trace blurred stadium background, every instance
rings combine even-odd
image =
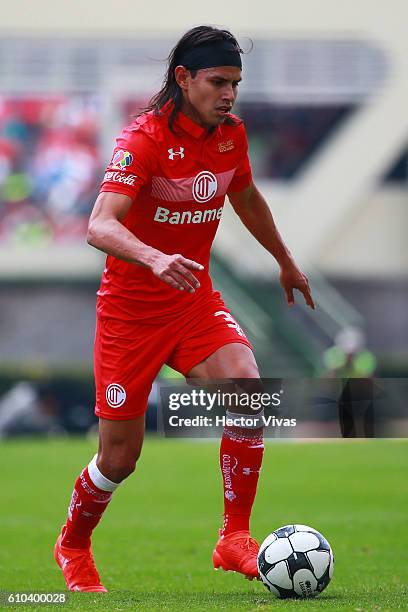
[[[81,6],[63,1],[40,0],[35,5],[19,0],[2,12],[0,46],[0,437],[31,430],[84,431],[94,423],[92,364],[95,296],[105,257],[84,242],[88,218],[117,133],[160,86],[167,54],[181,34],[193,25],[208,23],[232,29],[245,49],[254,48],[244,56],[243,79],[235,112],[246,121],[254,176],[269,202],[288,245],[309,276],[318,307],[314,313],[300,303],[289,311],[278,284],[276,264],[240,225],[227,204],[216,243],[213,264],[213,279],[253,342],[263,377],[306,377],[327,374],[393,377],[408,377],[408,116],[406,112],[408,73],[407,4],[401,0],[392,3],[348,0],[340,5],[325,1],[260,3],[256,11],[250,3],[236,2],[227,7],[210,0],[202,10],[185,1],[159,7],[124,0],[120,3],[91,0]]]

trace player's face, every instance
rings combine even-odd
[[[183,99],[182,112],[207,129],[218,125],[224,122],[234,103],[237,96],[238,84],[241,80],[241,70],[236,67],[222,67],[199,69],[193,79],[191,73],[180,65],[176,70],[176,79],[183,92]]]

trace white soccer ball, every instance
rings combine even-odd
[[[334,559],[331,547],[325,538],[317,530],[305,525],[287,525],[271,533],[261,544],[258,555],[258,569],[263,583],[269,590],[273,594],[280,598],[307,598],[316,596],[326,588],[332,577],[334,566]]]

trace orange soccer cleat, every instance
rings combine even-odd
[[[54,556],[57,563],[62,570],[67,587],[70,591],[93,592],[100,592],[104,593],[108,590],[101,584],[99,575],[92,556],[91,547],[84,549],[74,549],[65,547],[61,545],[61,539],[66,528],[64,525],[61,535],[58,538],[54,548]]]
[[[259,545],[254,538],[250,537],[249,531],[237,531],[225,536],[220,536],[213,553],[213,561],[214,569],[219,569],[220,567],[226,571],[233,571],[241,573],[245,575],[247,579],[259,578],[259,574],[257,564],[257,557],[259,549]]]

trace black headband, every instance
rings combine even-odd
[[[180,59],[179,64],[184,66],[189,70],[197,70],[207,68],[222,66],[234,66],[242,69],[241,55],[237,47],[232,41],[223,40],[209,43],[205,43],[199,46],[194,47],[185,52]]]

